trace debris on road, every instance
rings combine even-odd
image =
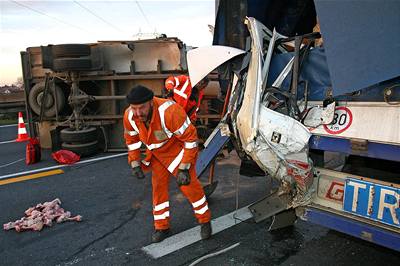
[[[80,159],[80,155],[68,150],[58,150],[60,151],[53,152],[51,155],[53,159],[59,163],[64,164],[73,164],[79,161]]]
[[[83,219],[81,215],[71,217],[71,212],[65,210],[60,206],[61,202],[60,199],[57,198],[50,202],[40,203],[35,206],[36,207],[31,207],[25,211],[25,216],[18,220],[14,222],[10,222],[3,225],[3,230],[9,230],[14,229],[18,232],[29,230],[37,231],[41,231],[45,225],[49,227],[53,225],[53,220],[57,223],[61,223],[67,221],[75,221],[79,222]]]

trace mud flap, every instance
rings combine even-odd
[[[290,206],[291,198],[289,194],[283,194],[279,195],[279,190],[253,204],[249,206],[249,210],[250,210],[256,223],[260,222],[264,220],[277,214],[287,210]]]
[[[249,177],[255,177],[264,176],[266,175],[264,171],[259,167],[257,163],[249,159],[242,159],[239,171],[239,174],[242,175]]]
[[[290,209],[285,211],[284,211],[273,216],[272,222],[268,229],[268,231],[276,230],[279,229],[293,225],[294,223],[297,219],[296,213],[294,209]]]
[[[215,181],[210,184],[206,184],[208,185],[203,186],[204,193],[207,199],[208,199],[215,190],[218,184],[218,181]]]

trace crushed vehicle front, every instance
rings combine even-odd
[[[390,39],[399,37],[389,34],[398,29],[398,15],[392,11],[398,9],[398,3],[366,2],[316,1],[293,1],[275,6],[272,2],[244,1],[220,1],[214,36],[214,45],[224,45],[225,50],[240,48],[242,52],[235,52],[235,56],[225,56],[226,60],[220,60],[219,74],[221,91],[226,91],[227,113],[205,147],[215,154],[228,140],[227,127],[235,148],[242,160],[240,174],[249,176],[260,175],[274,178],[278,186],[273,188],[273,192],[249,206],[256,223],[273,216],[270,229],[276,229],[293,224],[297,217],[364,239],[346,226],[356,221],[360,223],[360,228],[369,232],[375,232],[377,226],[386,230],[382,237],[398,231],[398,198],[400,186],[397,172],[389,169],[398,169],[400,141],[399,106],[400,61],[396,46]],[[379,175],[364,171],[362,167],[349,167],[353,157],[373,163],[364,169],[384,170]],[[213,48],[198,48],[196,53],[203,55],[202,69],[212,58],[206,56]],[[382,246],[398,249],[391,241],[375,241]],[[188,53],[188,73],[196,72],[196,64],[192,64]],[[326,162],[327,157],[334,158],[335,166],[329,166]],[[375,33],[385,40],[377,46]],[[361,193],[358,187],[369,188]],[[209,66],[209,72],[215,68],[214,64]],[[335,226],[329,222],[336,218]],[[378,190],[388,194],[373,193]]]
[[[285,113],[286,108],[274,108],[278,104],[288,101],[288,97],[273,101],[272,97],[286,96],[275,92],[279,91],[279,83],[270,89],[267,85],[268,72],[273,50],[277,40],[287,38],[274,31],[272,32],[254,18],[246,18],[246,22],[251,38],[250,59],[247,67],[238,77],[238,82],[234,90],[234,94],[238,94],[230,104],[231,115],[236,140],[245,153],[253,159],[262,170],[281,182],[279,194],[288,194],[292,200],[287,202],[287,208],[309,203],[312,192],[313,171],[312,162],[308,155],[308,142],[311,135],[308,129],[299,121]],[[280,45],[279,52],[286,52]],[[284,75],[289,74],[285,71]]]

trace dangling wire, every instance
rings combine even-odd
[[[188,266],[193,266],[204,260],[208,258],[213,257],[226,252],[240,245],[240,242],[237,243],[232,245],[226,248],[216,252],[212,253],[210,253],[196,260]]]

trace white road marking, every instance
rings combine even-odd
[[[74,164],[70,165],[62,164],[64,165],[59,165],[43,168],[27,171],[0,176],[0,180],[3,179],[14,177],[22,175],[32,174],[35,173],[45,171],[62,168],[82,164],[99,161],[109,159],[123,156],[127,155],[127,152],[123,153],[121,153],[107,156],[89,159],[88,160],[80,161]]]
[[[167,238],[159,243],[154,243],[144,247],[142,247],[142,250],[153,258],[157,259],[164,256],[183,248],[196,242],[201,240],[200,233],[200,225],[180,233]],[[233,226],[252,217],[251,213],[247,206],[242,208],[225,215],[212,220],[211,223],[212,227],[213,235],[224,230]]]
[[[0,142],[0,144],[2,144],[13,143],[17,141],[15,140],[8,140],[10,141],[6,141]]]
[[[14,126],[18,126],[18,124],[10,124],[8,125],[1,125],[0,128],[10,127]],[[25,124],[27,124],[26,122]]]
[[[12,162],[6,164],[0,165],[0,168],[3,168],[14,164],[21,161],[25,160],[25,158],[21,158],[21,159],[16,160]]]

